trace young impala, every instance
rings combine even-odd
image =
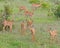
[[[40,4],[32,4],[32,9],[34,10],[40,7],[42,5]]]
[[[27,10],[26,9],[24,13],[25,15],[26,16],[32,17],[33,13],[33,12]]]
[[[30,29],[32,37],[32,41],[35,41],[35,33],[36,31],[34,27],[32,26],[31,25]]]
[[[22,6],[18,9],[21,11],[25,11],[26,9],[26,7],[24,6]]]
[[[4,26],[3,25],[3,30],[5,30],[5,27],[8,26],[9,26],[10,30],[11,33],[12,29],[13,23],[12,21],[4,20],[3,24]]]
[[[33,23],[34,22],[30,19],[28,20],[27,21],[27,27],[31,27]]]
[[[24,35],[26,31],[26,25],[24,21],[22,22],[21,23],[21,33]]]
[[[55,30],[52,31],[51,28],[49,31],[50,35],[50,39],[53,40],[55,39],[57,35],[57,31]]]

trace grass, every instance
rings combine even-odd
[[[48,38],[49,38],[49,34],[46,33],[46,32],[38,32],[38,33],[36,33],[36,40],[37,42],[33,42],[31,41],[31,36],[28,31],[28,34],[26,33],[26,35],[24,36],[21,35],[20,32],[11,32],[11,33],[10,32],[0,32],[0,48],[43,48],[44,47],[44,48],[57,48],[60,47],[57,42],[49,43],[49,39]],[[28,34],[29,34],[29,35]]]

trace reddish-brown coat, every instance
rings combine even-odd
[[[5,27],[8,26],[10,27],[10,31],[12,31],[12,27],[13,23],[12,21],[4,20],[3,24],[4,26],[3,25],[3,30],[5,30]]]

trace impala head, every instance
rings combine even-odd
[[[22,10],[26,11],[28,9],[24,6],[22,6],[18,8],[20,9],[18,10]]]

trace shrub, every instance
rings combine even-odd
[[[40,1],[38,0],[30,0],[29,3],[40,3]]]
[[[42,2],[42,8],[44,8],[47,9],[45,8],[49,9],[50,8],[50,4],[46,2]]]
[[[54,15],[58,18],[60,18],[60,5],[58,5],[56,10],[54,11]]]
[[[8,4],[4,6],[4,10],[5,10],[4,14],[6,21],[8,18],[8,16],[9,18],[12,13],[12,10],[10,6]]]
[[[5,0],[0,0],[0,1],[4,1]]]
[[[3,19],[3,10],[0,10],[0,32],[3,28],[3,23],[2,25]]]

